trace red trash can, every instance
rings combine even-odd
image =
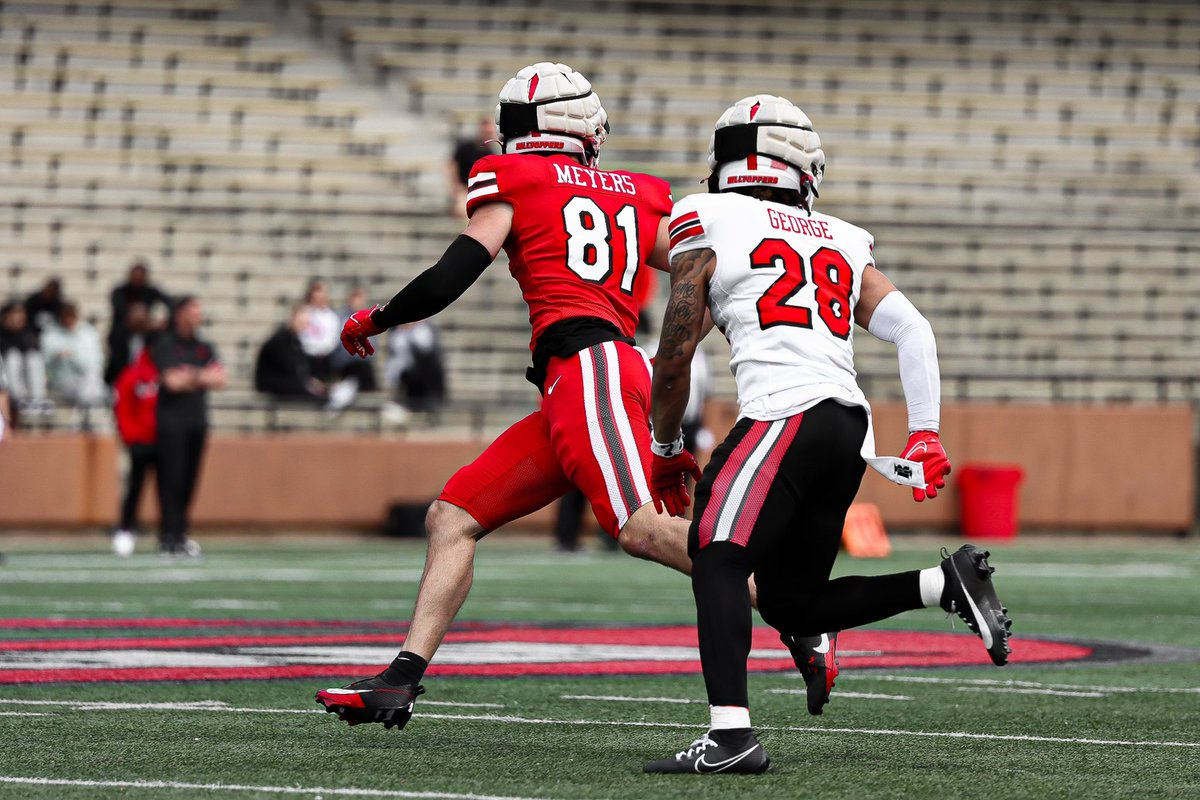
[[[959,471],[958,484],[961,501],[962,530],[966,538],[1015,538],[1017,531],[1018,509],[1018,488],[1024,477],[1024,469],[1015,465],[1003,465],[967,464]]]

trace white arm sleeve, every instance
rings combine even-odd
[[[896,344],[898,353],[900,376],[907,404],[909,431],[924,430],[938,431],[940,422],[940,378],[934,333],[928,321],[900,291],[893,291],[886,295],[876,306],[868,327],[869,332],[878,338]]]

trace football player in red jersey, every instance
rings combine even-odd
[[[349,723],[378,722],[403,728],[410,717],[424,671],[470,590],[476,541],[488,532],[546,506],[576,486],[586,494],[601,525],[628,553],[690,573],[686,521],[661,513],[650,487],[670,515],[681,515],[688,502],[684,476],[700,477],[694,458],[677,443],[653,448],[649,427],[650,379],[648,361],[633,339],[638,313],[633,290],[638,271],[648,265],[667,270],[667,222],[672,206],[668,183],[648,175],[596,169],[608,128],[607,115],[587,79],[564,64],[540,63],[522,69],[502,90],[496,114],[504,153],[477,161],[468,180],[468,225],[435,265],[417,277],[386,304],[354,313],[346,323],[341,338],[348,352],[365,357],[374,351],[369,339],[391,327],[435,315],[459,297],[504,249],[528,307],[533,331],[531,380],[543,394],[542,408],[508,428],[477,460],[456,472],[427,512],[428,556],[405,646],[385,672],[346,687],[318,692],[317,702]]]

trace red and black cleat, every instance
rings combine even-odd
[[[823,714],[823,708],[828,703],[839,672],[836,650],[837,631],[818,637],[796,637],[783,634],[780,639],[789,649],[797,668],[805,680],[807,691],[807,702],[809,713],[814,716]]]
[[[422,686],[410,684],[395,685],[386,682],[381,675],[354,682],[342,688],[330,688],[319,691],[315,697],[317,703],[351,726],[363,723],[381,722],[387,730],[394,727],[402,730],[411,717],[416,697],[426,692]]]

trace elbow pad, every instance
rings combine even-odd
[[[932,327],[926,319],[901,292],[895,291],[886,295],[877,305],[868,326],[868,331],[878,338],[896,344],[902,384],[906,400],[910,432],[918,430],[938,431],[940,423],[940,374],[937,360],[936,343]]]

